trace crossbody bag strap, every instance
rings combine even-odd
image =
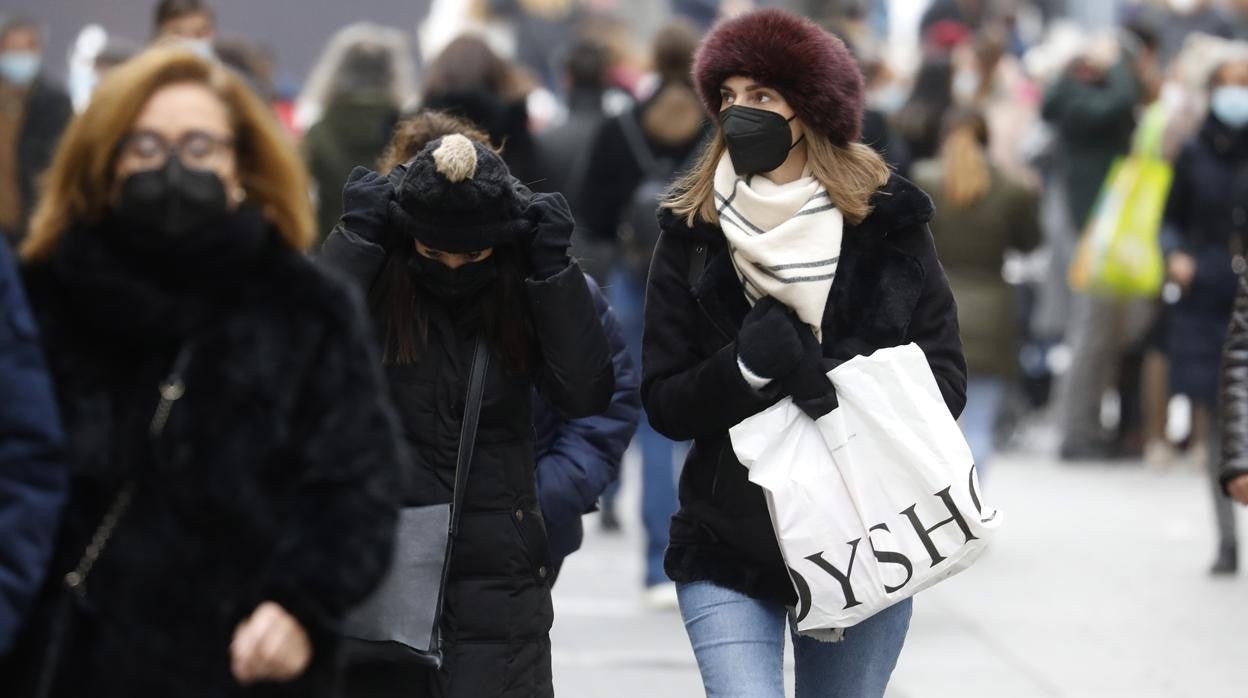
[[[485,338],[480,335],[477,339],[470,371],[457,458],[450,527],[450,536],[453,541],[458,530],[469,473],[474,452],[480,413],[483,399],[484,385],[489,363],[489,348]]]
[[[65,575],[64,583],[70,591],[80,596],[85,596],[87,579],[99,558],[104,552],[113,534],[128,510],[133,497],[136,482],[129,480],[121,487],[93,535],[74,570]],[[168,376],[159,386],[160,399],[149,425],[149,439],[157,441],[163,434],[174,404],[185,395],[185,377],[193,352],[193,345],[188,341],[180,350]]]

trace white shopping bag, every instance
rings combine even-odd
[[[750,480],[765,490],[778,540],[800,601],[795,611],[799,631],[848,628],[973,564],[1003,519],[1000,512],[983,501],[970,448],[943,400],[922,349],[913,344],[879,350],[869,357],[856,357],[828,373],[838,393],[839,408],[815,422],[787,399],[731,429],[730,436],[738,458],[750,471]]]

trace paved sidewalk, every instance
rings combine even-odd
[[[1204,576],[1213,552],[1212,513],[1204,477],[1189,468],[1161,472],[1134,466],[1061,466],[1039,456],[1016,455],[999,458],[986,485],[987,496],[1006,512],[1007,521],[993,548],[975,568],[917,597],[913,627],[889,693],[890,698],[1147,698],[1151,697],[1234,698],[1248,696],[1248,577],[1216,582]],[[685,698],[703,695],[695,664],[677,613],[644,611],[639,601],[640,543],[636,520],[626,519],[630,535],[604,538],[589,520],[587,547],[566,565],[555,594],[554,670],[558,695],[574,698]],[[626,484],[625,502],[636,496]]]

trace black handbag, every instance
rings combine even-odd
[[[87,605],[87,582],[93,568],[105,551],[116,529],[129,509],[135,489],[135,482],[127,481],[119,490],[87,545],[74,569],[64,575],[52,612],[51,623],[35,680],[34,698],[49,698],[55,694],[57,679],[65,674],[64,659],[72,645],[79,621]],[[180,351],[168,376],[159,387],[160,399],[149,426],[149,438],[153,443],[162,436],[175,403],[186,394],[184,377],[192,355],[192,347],[188,342]]]
[[[366,601],[349,613],[340,632],[347,638],[343,648],[347,663],[394,662],[441,668],[443,658],[440,625],[453,545],[458,529],[475,443],[489,359],[488,346],[483,338],[478,338],[470,371],[458,450],[452,503],[406,508],[401,510],[391,568],[379,586]]]

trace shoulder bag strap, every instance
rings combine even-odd
[[[87,580],[93,567],[105,550],[112,535],[129,508],[136,484],[131,479],[121,487],[93,535],[74,570],[65,575],[64,582],[69,591],[85,597]],[[149,426],[149,439],[157,441],[163,433],[174,404],[185,395],[184,377],[189,365],[193,351],[192,345],[188,341],[180,350],[168,376],[159,386],[160,399]]]
[[[484,385],[489,363],[489,347],[483,336],[478,336],[470,371],[457,458],[450,527],[450,538],[453,540],[457,533],[472,459],[474,454],[477,431],[484,390]]]

